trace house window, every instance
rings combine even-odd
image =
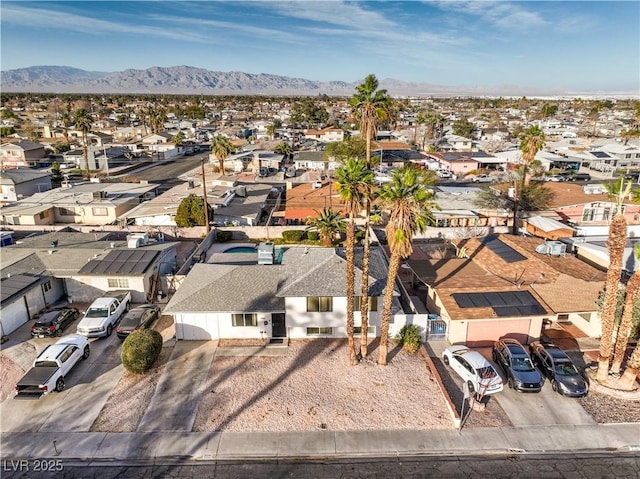
[[[306,328],[307,332],[307,336],[332,336],[333,334],[333,328],[329,327],[310,327]]]
[[[129,288],[129,283],[127,278],[108,278],[107,280],[109,289],[110,288]]]
[[[108,212],[107,208],[101,207],[94,207],[93,209],[92,207],[92,212],[93,216],[108,216]]]
[[[368,326],[367,329],[367,334],[370,335],[375,335],[376,333],[376,327],[374,326]],[[362,327],[360,326],[354,326],[354,335],[360,335],[362,332]]]
[[[569,319],[569,314],[558,314],[557,319],[559,322],[562,321],[568,321]]]
[[[369,297],[368,300],[368,307],[370,312],[374,312],[378,310],[377,307],[378,298],[376,297]],[[355,296],[354,299],[354,310],[358,312],[361,308],[361,296]]]
[[[39,213],[39,219],[44,219],[48,217],[49,217],[49,212],[48,210],[46,211],[42,211],[44,212]]]
[[[333,298],[324,296],[314,296],[312,297],[307,297],[307,312],[330,312],[333,310],[332,306],[332,302]]]
[[[604,205],[599,203],[595,203],[585,207],[583,211],[582,220],[584,222],[590,222],[605,221],[610,218],[612,209],[610,205]]]
[[[58,214],[61,216],[75,216],[75,209],[73,208],[58,207]]]
[[[47,291],[51,290],[51,283],[52,282],[48,281],[43,284],[43,288],[44,292],[49,292]]]
[[[253,313],[240,313],[232,315],[232,326],[237,327],[257,326],[257,314]]]

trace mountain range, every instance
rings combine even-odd
[[[132,69],[116,72],[87,71],[67,66],[35,66],[26,68],[1,71],[1,87],[4,92],[61,93],[162,94],[242,95],[310,95],[351,96],[361,81],[350,83],[342,81],[323,82],[264,73],[256,74],[241,72],[221,72],[186,66],[156,67],[140,70]],[[561,95],[563,92],[533,91],[510,85],[489,88],[478,86],[445,86],[426,83],[407,82],[394,79],[381,79],[380,86],[394,96],[478,96]]]

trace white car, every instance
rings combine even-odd
[[[468,386],[470,394],[489,395],[503,391],[503,382],[500,376],[493,367],[490,362],[483,357],[479,352],[470,350],[468,347],[461,345],[454,345],[444,349],[443,358],[444,363],[452,368],[465,382]]]
[[[475,176],[472,180],[472,182],[483,183],[489,183],[493,182],[493,177],[489,175],[483,174],[482,174]]]

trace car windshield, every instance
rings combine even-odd
[[[573,363],[569,362],[560,362],[556,364],[554,369],[557,375],[564,376],[574,376],[579,374],[577,369]]]
[[[108,309],[106,308],[91,308],[86,312],[86,317],[91,318],[95,318],[108,317]]]
[[[514,357],[512,363],[512,367],[514,371],[522,372],[526,372],[533,371],[534,367],[529,358],[525,357]]]

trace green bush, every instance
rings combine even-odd
[[[354,236],[356,244],[359,244],[364,240],[365,236],[365,231],[363,230],[357,230]]]
[[[149,370],[160,354],[163,342],[162,335],[158,332],[152,329],[142,329],[131,333],[125,340],[122,347],[121,358],[124,368],[128,371],[137,374],[141,374]]]
[[[232,232],[230,231],[217,231],[216,236],[217,241],[220,242],[226,242],[231,240],[232,238]]]
[[[401,345],[403,349],[411,353],[415,353],[419,349],[422,344],[422,338],[421,334],[420,327],[414,324],[409,324],[402,327],[400,331],[396,337],[397,342]]]
[[[319,233],[315,231],[308,231],[307,234],[307,239],[313,241],[317,241],[319,238]]]
[[[297,242],[301,241],[304,234],[304,230],[287,230],[282,232],[282,236],[285,241],[290,242]]]

